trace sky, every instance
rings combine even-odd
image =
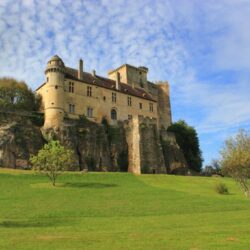
[[[79,58],[84,59],[84,71],[90,71],[94,68],[99,75],[107,76],[108,70],[113,69],[125,63],[137,66],[147,66],[149,70],[148,79],[152,81],[168,81],[170,85],[173,121],[184,120],[196,129],[199,137],[205,165],[218,158],[220,150],[226,138],[235,134],[240,129],[250,130],[250,0],[135,0],[0,0],[0,77],[6,76],[24,80],[33,90],[45,81],[44,71],[47,61],[55,54],[59,55],[67,66],[77,68]]]

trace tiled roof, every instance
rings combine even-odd
[[[83,79],[81,80],[78,79],[78,72],[77,70],[72,68],[66,67],[66,78],[83,82],[85,83],[97,85],[97,86],[121,92],[127,94],[145,99],[152,101],[155,101],[150,94],[143,90],[138,88],[133,88],[133,87],[129,85],[124,83],[120,83],[120,90],[116,90],[115,85],[116,87],[116,83],[114,80],[102,77],[97,75],[93,76],[92,74],[85,72],[83,72]]]

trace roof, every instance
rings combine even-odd
[[[122,67],[126,67],[124,66],[131,68],[138,70],[136,71],[141,71],[148,72],[148,68],[143,66],[136,67],[132,65],[128,64],[124,64],[115,69],[109,71],[108,73],[110,74],[122,68]]]
[[[65,67],[66,74],[66,78],[82,82],[84,83],[91,84],[108,89],[130,95],[156,102],[156,100],[148,93],[142,89],[138,88],[134,88],[131,86],[125,83],[120,82],[120,90],[116,90],[116,83],[114,80],[100,76],[96,75],[94,77],[91,73],[83,72],[83,77],[81,81],[78,77],[78,70],[69,67]],[[43,83],[43,84],[39,86],[36,90],[37,91],[47,83]]]
[[[151,95],[142,89],[137,88],[133,88],[133,87],[125,83],[120,82],[120,90],[116,90],[116,83],[114,80],[100,76],[96,75],[94,77],[91,73],[83,72],[83,77],[81,81],[78,77],[78,72],[77,70],[72,68],[66,67],[66,78],[79,81],[84,83],[93,84],[97,86],[109,89],[127,94],[155,102],[156,100],[153,99]]]

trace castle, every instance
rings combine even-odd
[[[83,71],[83,61],[79,59],[79,66],[78,70],[66,66],[61,58],[55,55],[48,62],[45,70],[46,82],[35,91],[42,96],[43,106],[45,117],[44,128],[59,128],[65,117],[76,119],[84,115],[90,120],[100,124],[104,118],[109,124],[114,125],[119,121],[131,120],[140,117],[149,117],[156,121],[158,129],[163,128],[167,128],[171,123],[171,112],[169,96],[169,86],[167,82],[155,84],[147,80],[148,67],[135,67],[128,64],[123,65],[114,70],[108,72],[108,78],[103,77],[96,74],[94,69],[91,74]]]
[[[42,96],[42,110],[45,114],[44,131],[59,131],[58,135],[63,143],[70,141],[71,147],[75,149],[76,157],[79,162],[80,169],[89,168],[87,163],[90,158],[95,162],[95,169],[102,171],[105,166],[112,166],[111,171],[119,171],[120,167],[118,162],[127,162],[127,171],[138,174],[143,173],[176,173],[187,169],[184,157],[175,140],[175,136],[166,130],[171,124],[171,113],[169,91],[169,86],[167,82],[151,83],[147,78],[148,68],[142,66],[137,67],[126,64],[108,72],[108,78],[97,75],[94,69],[90,74],[83,70],[83,62],[80,58],[78,69],[66,67],[62,59],[55,54],[48,62],[45,71],[46,81],[35,91]],[[103,128],[103,121],[110,126],[119,130],[122,137],[114,144],[111,140],[107,144],[108,137]],[[69,139],[64,138],[70,133],[69,127],[76,129],[73,121],[81,121],[85,116],[89,124],[75,132]],[[99,129],[95,126],[100,126],[103,144],[97,143],[95,131]],[[81,135],[81,131],[85,131],[85,135]],[[93,137],[92,142],[88,139]],[[76,133],[80,136],[75,137]]]

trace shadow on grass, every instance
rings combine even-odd
[[[112,184],[96,183],[63,183],[59,186],[63,187],[80,188],[91,188],[96,189],[109,188],[115,187],[119,186],[116,184]]]
[[[54,221],[50,220],[52,221],[42,221],[44,222],[38,221],[4,221],[0,222],[0,228],[33,228],[48,227],[57,226],[61,224],[63,222],[58,221]]]

